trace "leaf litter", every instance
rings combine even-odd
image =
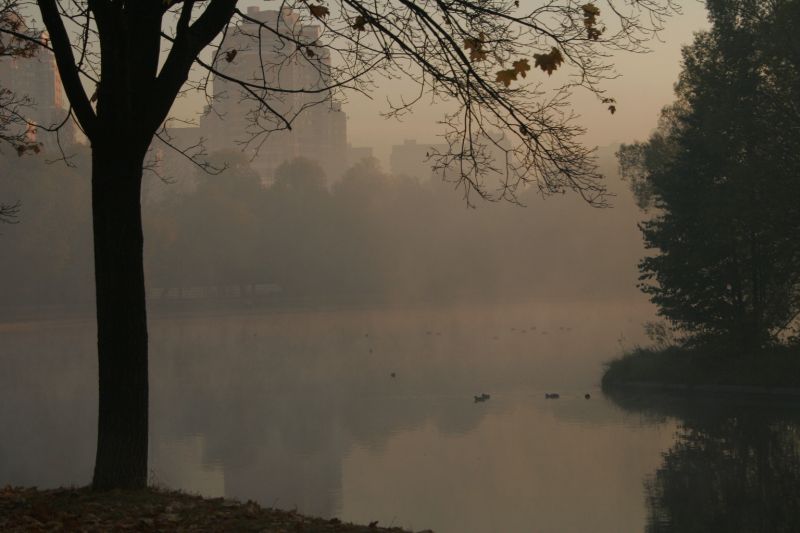
[[[410,533],[398,527],[383,528],[375,520],[367,526],[346,523],[336,518],[328,519],[305,516],[295,511],[265,508],[252,501],[243,502],[220,498],[205,498],[180,492],[150,488],[146,490],[95,492],[87,488],[64,488],[45,490],[35,488],[7,486],[0,490],[0,532],[105,532],[109,531],[154,532],[248,532],[273,533]]]

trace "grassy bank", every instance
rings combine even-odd
[[[779,347],[753,354],[737,355],[726,353],[676,347],[670,347],[662,349],[637,348],[608,363],[602,379],[603,388],[635,383],[698,386],[706,385],[779,388],[800,388],[800,349]]]
[[[153,489],[130,491],[93,492],[87,488],[43,490],[32,488],[7,487],[0,490],[0,531],[9,532],[79,531],[86,532],[135,531],[235,532],[286,533],[375,533],[379,532],[408,533],[399,528],[383,528],[374,523],[367,525],[346,524],[336,519],[324,519],[305,516],[296,512],[262,508],[254,502],[245,503],[220,498],[209,499],[177,492]]]

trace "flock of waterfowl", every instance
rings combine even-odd
[[[482,402],[486,401],[492,397],[488,393],[482,393],[479,395],[474,395],[474,402]],[[545,399],[560,399],[560,394],[555,392],[551,393],[547,392],[545,394]],[[583,395],[586,400],[591,399],[591,394],[587,393]]]
[[[481,393],[473,396],[475,403],[485,402],[491,398],[491,395],[486,393]],[[513,332],[525,333],[528,331],[533,332],[537,330],[536,326],[533,326],[528,329],[522,328],[520,329],[513,327],[509,330]],[[560,399],[560,394],[556,392],[545,392],[545,399]],[[428,330],[425,335],[434,335],[439,336],[442,332],[435,332]],[[572,331],[571,327],[562,327],[558,330],[567,332]],[[583,395],[586,400],[591,399],[591,395],[587,393]],[[543,330],[539,333],[543,335],[547,335],[549,331]],[[392,378],[396,378],[396,373],[391,371],[390,376]],[[494,336],[492,340],[499,340],[499,336]],[[373,349],[370,347],[368,352],[373,353]],[[364,337],[368,338],[369,334],[365,333]]]

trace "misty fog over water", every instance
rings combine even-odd
[[[421,533],[795,533],[800,531],[800,240],[800,92],[800,0],[564,2],[288,2],[276,7],[252,0],[146,3],[0,0],[0,530],[403,531]]]
[[[145,201],[150,350],[150,484],[353,521],[445,532],[555,532],[686,531],[741,531],[797,523],[793,487],[800,486],[799,409],[793,406],[682,402],[604,394],[598,389],[604,363],[639,345],[648,345],[643,326],[656,311],[636,289],[635,261],[645,253],[633,222],[637,215],[607,147],[600,154],[614,197],[614,209],[590,209],[573,198],[556,196],[543,202],[530,190],[523,198],[528,207],[488,204],[469,210],[453,191],[431,182],[388,176],[377,166],[363,165],[342,181],[327,187],[308,165],[299,184],[259,184],[244,164],[223,182],[197,175],[189,188],[152,182]],[[20,225],[3,227],[3,245],[11,252],[2,263],[0,390],[0,478],[6,483],[44,487],[88,484],[96,445],[97,389],[96,329],[92,316],[88,189],[74,171],[25,160],[16,165],[7,160],[6,193],[24,198]],[[38,173],[45,186],[26,181],[25,172]]]
[[[152,320],[152,481],[212,496],[236,497],[327,516],[449,531],[529,531],[532,524],[545,530],[579,531],[602,522],[608,532],[643,523],[644,515],[640,478],[658,466],[658,452],[669,443],[673,425],[647,427],[601,398],[596,383],[602,360],[619,351],[618,338],[635,339],[644,307],[629,304],[519,305],[274,313],[206,318],[166,318]],[[14,428],[3,442],[1,477],[19,484],[46,486],[87,483],[92,459],[96,405],[93,325],[85,322],[5,325],[1,334],[8,353],[1,372],[4,427]],[[490,392],[492,401],[474,404],[472,395]],[[544,391],[560,391],[562,400],[544,401]],[[573,504],[596,512],[570,517]],[[600,487],[610,482],[618,486],[612,493]]]
[[[642,530],[663,509],[650,487],[667,454],[684,443],[677,430],[687,409],[657,409],[605,398],[596,385],[604,361],[618,354],[622,346],[643,342],[641,324],[653,311],[639,301],[540,303],[314,311],[310,310],[151,319],[151,482],[212,496],[224,496],[359,522],[371,521],[445,533],[498,531],[611,532]],[[6,430],[0,444],[0,478],[12,483],[44,487],[88,483],[93,457],[96,411],[94,327],[90,321],[12,322],[0,328],[5,353],[0,370],[0,419]],[[781,488],[797,463],[781,459],[784,475],[756,486],[756,490]],[[782,439],[796,427],[791,411],[779,432]],[[678,474],[693,487],[704,482],[690,470]],[[488,402],[474,403],[473,394],[490,393]],[[751,432],[731,441],[746,447]],[[559,400],[544,400],[544,392],[560,392]],[[715,461],[712,448],[699,464]],[[775,450],[768,442],[755,448]],[[746,478],[733,480],[747,489]]]
[[[392,176],[375,160],[362,160],[336,181],[326,183],[326,169],[311,160],[297,159],[281,167],[274,181],[264,182],[241,154],[229,151],[214,155],[232,166],[217,176],[194,170],[166,185],[153,175],[146,178],[143,196],[145,271],[150,311],[195,310],[199,304],[209,310],[246,305],[277,307],[311,304],[332,307],[356,303],[409,304],[420,302],[558,300],[641,298],[636,288],[636,263],[644,252],[635,222],[638,214],[627,184],[618,178],[613,146],[599,152],[614,208],[592,209],[576,196],[556,194],[544,200],[534,187],[518,191],[519,204],[479,202],[471,209],[459,191],[435,177]],[[44,160],[0,158],[0,196],[21,202],[18,224],[1,227],[4,259],[0,264],[0,317],[41,316],[45,308],[54,316],[93,315],[94,300],[89,181],[84,178],[89,154],[77,148],[74,168],[48,164]]]

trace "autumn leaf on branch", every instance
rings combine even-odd
[[[316,18],[321,20],[328,16],[329,16],[330,12],[328,8],[322,5],[309,4],[309,10],[312,15]]]
[[[527,59],[522,59],[512,63],[513,69],[524,78],[526,77],[526,73],[531,69]]]
[[[361,31],[365,31],[366,27],[367,21],[365,17],[361,15],[358,15],[352,25],[352,28],[359,32]]]
[[[582,8],[584,16],[584,23],[587,27],[596,25],[598,17],[600,13],[600,9],[592,3],[588,3],[584,5],[583,4]]]
[[[603,32],[605,28],[597,28],[597,18],[600,13],[600,9],[592,3],[588,3],[582,6],[584,21],[584,25],[587,30],[588,38],[591,40],[598,40],[600,36]]]
[[[526,73],[531,69],[527,59],[521,59],[512,63],[512,69],[503,70],[496,72],[496,81],[502,83],[507,87],[509,87],[512,81],[517,80],[517,76],[520,75],[524,78],[526,77]]]
[[[511,82],[517,79],[517,72],[512,69],[507,70],[501,70],[496,73],[496,81],[504,84],[506,88],[510,86]]]
[[[25,144],[17,144],[15,147],[18,156],[22,156],[29,151],[34,153],[39,154],[41,150],[41,143],[27,143]]]
[[[588,38],[591,40],[597,41],[601,35],[603,31],[602,29],[594,28],[588,28],[587,30]]]
[[[564,61],[562,54],[557,48],[553,47],[549,53],[545,54],[534,54],[535,66],[548,73],[548,75],[552,75],[552,72],[556,70]]]
[[[609,104],[608,109],[612,115],[615,114],[616,110],[616,100],[613,98],[605,97],[600,100],[604,104]]]
[[[485,36],[482,32],[478,38],[468,38],[464,40],[464,48],[470,51],[470,60],[474,62],[477,61],[481,61],[486,59],[488,55],[487,51],[483,49]]]

